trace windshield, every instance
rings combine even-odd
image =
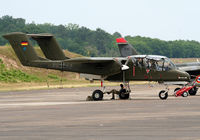
[[[162,58],[158,57],[136,57],[134,58],[133,56],[132,60],[136,67],[137,66],[141,68],[143,67],[146,68],[158,71],[167,71],[171,69],[176,69],[176,67],[170,59],[165,57]]]
[[[164,68],[167,70],[172,69],[176,69],[176,67],[173,63],[169,58],[165,58],[164,60],[165,60],[164,64]]]

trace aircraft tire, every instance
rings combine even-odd
[[[100,90],[95,90],[92,94],[92,98],[94,101],[98,101],[103,99],[103,92]]]
[[[122,99],[129,99],[130,93],[127,93],[126,89],[121,89],[119,94],[119,98]]]
[[[196,94],[198,90],[198,89],[195,85],[195,87],[191,89],[188,91],[191,96],[197,95]]]
[[[182,95],[182,97],[187,97],[188,95],[187,91],[186,93],[185,91]]]
[[[166,90],[162,90],[159,92],[159,96],[161,100],[166,100],[168,97],[168,92],[164,91]]]

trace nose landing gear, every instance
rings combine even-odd
[[[159,92],[159,96],[161,100],[166,100],[168,97],[168,90],[162,90]]]

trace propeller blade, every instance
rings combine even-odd
[[[116,63],[117,62],[121,67],[121,70],[124,71],[129,69],[129,66],[127,66],[128,62],[129,62],[130,58],[128,58],[125,63],[126,64],[122,64],[121,61],[117,60],[119,59],[114,59]]]
[[[130,68],[126,65],[122,65],[122,69],[121,67],[122,71],[128,70]]]

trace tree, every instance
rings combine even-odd
[[[100,28],[95,29],[97,30],[92,30],[86,27],[80,27],[79,25],[70,23],[66,25],[56,25],[49,23],[39,24],[33,23],[35,22],[30,23],[26,23],[26,20],[22,18],[14,18],[7,15],[0,18],[0,45],[2,46],[8,43],[1,35],[11,32],[37,33],[50,33],[54,35],[62,48],[86,56],[120,56],[118,48],[115,39],[121,37],[121,34],[118,32],[111,34],[107,32]],[[199,57],[200,51],[200,43],[196,41],[182,40],[168,41],[164,41],[159,39],[155,39],[147,37],[135,36],[125,36],[125,38],[129,43],[133,45],[140,54],[149,54],[162,55],[170,57]],[[33,41],[34,45],[37,44]]]

